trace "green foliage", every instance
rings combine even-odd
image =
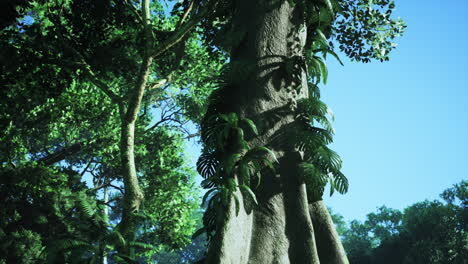
[[[299,121],[303,124],[302,128],[295,132],[293,137],[296,141],[296,146],[300,151],[304,151],[305,161],[300,166],[300,173],[303,177],[306,184],[309,196],[308,198],[312,201],[321,199],[324,191],[325,185],[330,183],[330,196],[336,190],[340,193],[346,193],[349,185],[347,179],[341,171],[342,161],[336,152],[326,146],[332,142],[334,131],[330,119],[334,118],[331,111],[319,98],[319,93],[313,90],[318,89],[315,84],[310,83],[312,93],[309,93],[309,98],[303,99],[298,102],[297,113]],[[319,66],[316,67],[320,70]]]
[[[310,50],[314,53],[319,51],[324,54],[330,54],[338,59],[334,50],[334,45],[338,45],[339,49],[353,60],[360,61],[365,63],[374,60],[385,61],[389,60],[389,54],[396,46],[394,39],[403,35],[406,26],[403,20],[399,18],[395,19],[391,17],[395,7],[394,1],[386,0],[347,0],[343,1],[333,0],[314,0],[305,2],[306,16],[306,24],[308,27],[308,42]],[[309,57],[317,63],[320,63],[317,57]]]
[[[257,204],[257,200],[255,195],[251,188],[252,179],[256,179],[256,186],[260,185],[261,175],[260,171],[266,166],[274,170],[273,164],[271,160],[278,162],[274,153],[266,147],[260,146],[251,149],[244,137],[244,130],[241,126],[249,128],[254,135],[258,134],[257,128],[251,119],[244,118],[240,118],[234,113],[221,114],[207,115],[202,124],[202,138],[205,144],[204,149],[202,154],[197,162],[197,170],[204,179],[201,184],[204,188],[210,189],[205,194],[202,200],[202,205],[206,205],[206,211],[203,219],[204,226],[196,232],[194,237],[206,232],[208,240],[213,236],[216,231],[216,221],[220,216],[219,208],[224,208],[226,211],[232,200],[234,201],[236,214],[238,214],[240,209],[240,202],[238,194],[242,192],[244,197],[248,197],[253,203]]]
[[[182,247],[188,243],[196,223],[190,216],[199,204],[198,193],[194,185],[194,171],[187,166],[182,148],[185,126],[189,118],[197,121],[204,110],[204,100],[212,89],[209,80],[220,67],[223,57],[217,53],[209,54],[206,47],[202,47],[199,34],[188,34],[180,44],[168,51],[153,64],[136,126],[135,153],[139,178],[146,199],[143,206],[144,217],[135,217],[139,229],[136,241],[125,241],[114,225],[122,217],[122,186],[121,159],[119,151],[122,111],[114,99],[108,96],[109,91],[128,101],[136,82],[142,58],[143,37],[140,16],[134,1],[73,1],[30,1],[26,4],[16,4],[15,20],[10,19],[0,33],[0,60],[12,62],[0,65],[0,160],[3,167],[12,171],[38,168],[65,171],[78,182],[72,189],[72,195],[60,196],[67,208],[73,211],[70,221],[57,226],[57,232],[50,235],[50,240],[65,241],[54,251],[48,237],[39,232],[41,246],[48,248],[37,258],[56,257],[58,263],[66,263],[68,259],[79,261],[98,261],[102,254],[126,246],[134,249],[136,255],[150,257],[161,250]],[[180,7],[174,16],[167,13],[163,1],[152,1],[154,49],[164,42],[175,28],[186,7]],[[112,195],[109,201],[101,201],[104,188]],[[49,183],[51,191],[57,196],[62,190]],[[111,223],[107,223],[104,207],[110,210]],[[51,221],[38,213],[37,222]],[[92,188],[86,188],[79,179],[88,181]],[[6,233],[7,241],[12,241],[12,232]],[[1,222],[9,215],[2,215]],[[122,254],[121,259],[130,259]],[[112,258],[118,255],[108,254]]]
[[[195,239],[192,239],[191,243],[179,250],[165,251],[160,252],[152,258],[153,262],[157,263],[166,264],[190,264],[194,263],[202,258],[206,253],[207,247],[206,242],[206,238],[205,234],[194,234],[194,237],[197,236]],[[197,226],[200,227],[203,225],[202,222],[203,213],[201,210],[192,215],[192,219],[197,222]]]
[[[383,61],[389,60],[389,53],[397,46],[392,40],[402,35],[406,26],[403,20],[399,18],[395,20],[391,19],[391,15],[395,9],[395,5],[394,1],[388,0],[352,0],[348,1],[339,1],[339,15],[334,24],[333,27],[340,50],[352,59],[357,61],[368,62],[372,59]]]
[[[461,203],[456,205],[449,199],[446,204],[436,200],[419,202],[408,207],[402,212],[384,206],[379,208],[377,212],[368,214],[365,222],[352,221],[347,229],[340,233],[345,248],[351,263],[432,263],[449,263],[460,264],[465,263],[465,257],[468,253],[466,247],[468,239],[466,211]],[[467,198],[462,195],[466,192],[466,180],[444,191],[441,197],[450,197],[462,201]]]
[[[9,263],[31,263],[44,262],[57,254],[56,245],[60,244],[63,249],[67,244],[57,242],[58,240],[71,241],[69,247],[76,247],[81,245],[78,240],[96,241],[92,229],[95,225],[93,219],[96,206],[94,198],[85,192],[86,188],[80,181],[80,177],[72,171],[62,171],[52,168],[35,166],[35,167],[12,168],[0,168],[0,200],[3,207],[0,216],[0,226],[2,241],[0,245],[1,257]],[[67,259],[71,255],[60,252],[59,259]]]

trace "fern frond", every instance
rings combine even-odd
[[[121,233],[117,230],[113,230],[103,238],[103,241],[110,245],[115,245],[121,247],[125,247],[127,244],[127,242]]]
[[[139,242],[133,241],[135,242],[131,242],[130,241],[129,246],[133,248],[138,248],[138,249],[146,251],[155,249],[155,247],[153,245],[145,243]]]
[[[77,205],[80,211],[84,213],[84,215],[88,218],[92,218],[95,212],[93,207],[86,199],[86,197],[80,195],[77,199]]]
[[[312,157],[312,163],[318,167],[320,169],[325,172],[335,172],[333,173],[340,171],[342,164],[342,163],[341,159],[337,153],[326,146],[325,147],[324,145],[317,148]]]
[[[49,247],[48,251],[51,252],[60,252],[67,251],[75,249],[80,249],[89,250],[91,251],[96,249],[94,245],[88,242],[79,240],[67,239],[63,239],[61,240],[57,240]]]
[[[308,126],[307,130],[301,131],[296,132],[296,140],[297,146],[300,151],[306,151],[306,154],[311,155],[321,146],[328,144],[332,142],[332,134],[328,130],[316,127]]]
[[[332,173],[333,177],[334,188],[340,193],[343,194],[347,192],[349,187],[349,183],[347,178],[346,178],[344,174],[339,171],[337,172]]]
[[[331,110],[329,109],[327,105],[317,98],[313,97],[309,97],[311,98],[307,98],[299,100],[298,101],[297,106],[298,104],[298,111],[307,115],[308,116],[321,116],[325,117],[330,114]]]

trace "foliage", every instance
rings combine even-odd
[[[194,236],[195,237],[205,231],[208,239],[211,239],[216,231],[216,222],[220,217],[220,208],[226,210],[233,197],[237,215],[240,209],[240,201],[237,193],[242,191],[244,195],[241,197],[249,197],[253,203],[257,204],[257,200],[250,186],[259,186],[261,179],[261,171],[263,167],[267,166],[274,170],[273,163],[269,160],[271,159],[277,162],[275,154],[271,150],[264,146],[259,146],[251,149],[244,137],[244,130],[241,126],[242,124],[250,129],[253,134],[258,134],[257,129],[253,121],[247,118],[240,118],[234,113],[207,115],[202,124],[202,139],[205,144],[203,152],[197,163],[197,170],[204,179],[201,184],[204,188],[210,189],[205,194],[202,200],[202,205],[205,205],[207,209],[203,218],[204,227],[199,230]],[[256,178],[256,185],[251,183]]]
[[[156,263],[167,264],[186,264],[193,263],[198,260],[202,258],[205,254],[207,249],[206,240],[206,236],[203,234],[196,238],[192,239],[191,243],[187,245],[183,248],[179,250],[167,251],[163,251],[154,256],[153,259]],[[201,210],[192,215],[192,219],[197,222],[197,227],[201,228],[203,224],[202,221],[203,213]]]
[[[468,240],[466,211],[464,205],[466,201],[466,180],[442,192],[441,197],[445,199],[445,203],[437,200],[419,202],[408,207],[403,212],[383,206],[379,208],[377,212],[368,214],[364,223],[355,220],[351,221],[349,227],[341,234],[345,248],[351,263],[465,263],[465,257],[468,250],[466,246]],[[460,204],[454,204],[453,200],[459,200]]]
[[[352,0],[350,1],[339,1],[338,9],[340,10],[339,15],[333,26],[339,46],[340,50],[352,59],[357,61],[368,62],[372,59],[383,61],[388,61],[390,52],[397,46],[392,40],[402,35],[406,26],[403,20],[399,18],[395,20],[390,18],[395,9],[395,5],[394,1],[388,0]]]
[[[136,126],[135,151],[138,175],[146,198],[141,216],[134,219],[140,221],[137,241],[126,241],[115,227],[122,217],[123,176],[121,170],[120,144],[122,117],[122,110],[116,99],[128,100],[136,83],[142,58],[144,36],[141,26],[141,18],[135,1],[114,0],[104,1],[50,1],[32,0],[21,2],[14,1],[4,10],[10,14],[2,18],[2,30],[0,34],[0,60],[11,62],[0,65],[0,159],[2,168],[19,177],[28,167],[36,176],[38,170],[44,170],[44,187],[54,200],[62,197],[67,209],[80,211],[84,219],[74,217],[62,225],[57,225],[55,233],[46,234],[18,225],[18,230],[5,232],[5,241],[12,241],[19,235],[31,242],[31,250],[47,248],[39,259],[47,257],[54,240],[63,242],[57,256],[78,261],[99,257],[107,251],[111,257],[118,258],[115,249],[123,247],[133,248],[138,255],[150,257],[162,249],[179,248],[189,243],[196,223],[190,217],[199,201],[193,181],[194,171],[186,165],[182,149],[184,133],[188,133],[186,125],[189,118],[196,119],[204,109],[203,102],[212,87],[209,81],[225,58],[216,53],[208,54],[198,34],[187,34],[181,43],[169,50],[152,65]],[[173,15],[166,12],[163,1],[152,1],[154,48],[165,42],[176,28],[187,7],[179,7]],[[69,196],[60,196],[64,187],[56,188],[47,178],[66,183],[64,172],[81,186],[80,192],[73,191]],[[108,207],[112,222],[107,223],[103,207]],[[112,195],[109,201],[102,200],[104,189]],[[44,194],[35,192],[32,199],[39,199]],[[20,252],[8,248],[12,258]],[[81,224],[91,217],[94,224]],[[51,201],[43,204],[44,208],[55,204]],[[74,201],[82,201],[85,196],[88,203],[78,202],[75,207]],[[4,214],[0,222],[4,222],[10,215]],[[7,206],[16,207],[10,199]],[[126,261],[130,261],[128,256],[119,256]],[[87,187],[80,181],[87,181]],[[23,248],[19,242],[16,248]],[[37,255],[27,253],[31,258]]]
[[[1,245],[1,258],[8,263],[33,263],[44,262],[54,257],[65,260],[71,255],[65,255],[57,251],[55,247],[57,240],[81,240],[96,241],[92,228],[94,224],[94,212],[97,208],[93,197],[86,193],[86,186],[80,182],[80,176],[72,171],[64,170],[60,171],[53,168],[35,166],[12,169],[6,168],[0,168],[0,199],[2,206],[0,227]]]

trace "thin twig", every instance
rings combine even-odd
[[[87,171],[93,160],[92,158],[87,164],[83,171],[80,173],[80,176],[83,176]]]
[[[191,3],[190,3],[188,8],[183,15],[179,21],[176,26],[176,28],[178,28],[183,24],[190,13],[192,12],[194,4],[195,1],[191,1]]]

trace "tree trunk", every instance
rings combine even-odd
[[[109,199],[108,191],[108,187],[105,187],[104,190],[103,200],[104,204],[103,212],[103,216],[106,223],[107,225],[108,221],[108,215],[109,217],[108,211],[109,207],[108,209],[107,203]],[[101,256],[102,260],[102,264],[108,264],[107,255],[107,251],[105,245],[102,250],[102,254]]]
[[[307,264],[328,263],[348,263],[344,251],[328,249],[329,245],[342,249],[339,239],[334,230],[331,220],[324,215],[321,203],[309,205],[305,185],[298,172],[298,165],[302,160],[302,153],[296,150],[293,144],[288,144],[288,134],[299,126],[295,121],[295,112],[297,100],[308,96],[306,73],[304,67],[295,67],[295,74],[288,73],[286,65],[291,58],[302,56],[306,38],[306,29],[304,23],[303,10],[299,4],[293,6],[287,1],[260,0],[256,1],[240,0],[234,18],[234,31],[242,31],[244,37],[231,53],[231,62],[233,66],[240,65],[240,69],[250,69],[239,79],[234,79],[224,95],[228,112],[235,112],[241,117],[246,117],[254,121],[259,131],[259,136],[248,135],[249,147],[266,146],[274,151],[280,162],[275,174],[266,170],[262,172],[262,183],[255,191],[259,205],[255,207],[249,204],[247,197],[240,204],[240,213],[236,216],[234,203],[232,202],[213,239],[207,256],[206,263],[246,264],[295,263]],[[242,193],[238,192],[237,196],[242,197]]]
[[[315,238],[317,242],[317,247],[319,254],[319,258],[321,263],[330,263],[343,264],[348,263],[345,251],[341,243],[337,232],[331,217],[323,201],[321,200],[309,204],[309,208],[310,216],[312,220],[315,232]]]
[[[145,35],[143,57],[136,85],[132,91],[128,94],[128,103],[127,107],[121,106],[120,112],[122,113],[121,120],[121,135],[120,150],[122,166],[122,172],[124,184],[124,191],[122,217],[118,227],[120,232],[128,243],[135,241],[135,234],[137,226],[135,215],[139,210],[144,198],[144,194],[139,185],[134,153],[135,137],[135,128],[138,115],[153,61],[153,56],[150,55],[152,46],[151,41],[151,29],[150,24],[151,20],[150,7],[150,0],[143,0],[141,3],[141,8]],[[123,248],[118,249],[119,253],[130,256],[134,255],[133,252],[128,246]]]
[[[128,106],[122,119],[121,130],[121,144],[120,148],[122,164],[122,170],[124,185],[124,193],[122,217],[121,221],[119,224],[119,229],[125,239],[129,242],[133,241],[135,237],[136,226],[135,215],[139,210],[144,198],[144,195],[139,185],[134,153],[135,127],[142,99],[144,93],[152,62],[152,57],[145,58],[141,66],[138,83],[131,95],[129,101]],[[127,249],[123,250],[127,256],[129,253]]]

